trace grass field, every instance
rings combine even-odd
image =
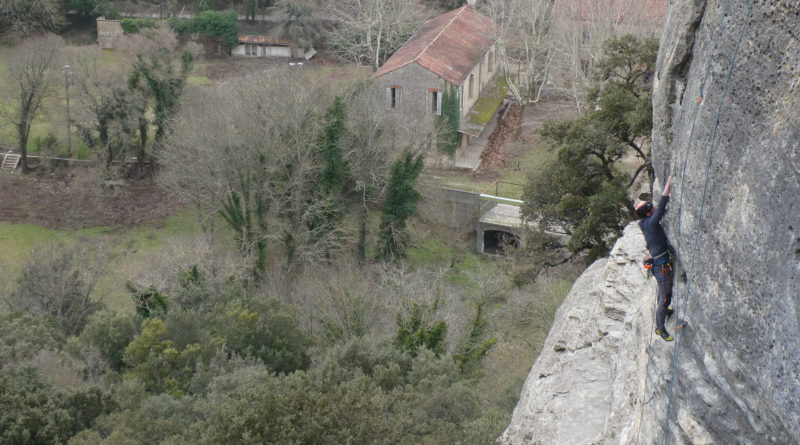
[[[164,228],[141,228],[125,231],[107,227],[99,227],[77,230],[51,230],[31,224],[16,224],[0,223],[0,248],[3,252],[0,256],[0,269],[5,279],[14,280],[21,264],[25,261],[36,244],[55,242],[67,244],[82,243],[101,246],[110,256],[105,275],[100,279],[94,293],[95,297],[103,300],[105,304],[114,309],[120,309],[128,306],[130,300],[124,286],[125,282],[135,276],[140,271],[145,269],[153,254],[181,240],[189,241],[195,238],[198,228],[190,212],[182,211],[167,218]]]

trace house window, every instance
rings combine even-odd
[[[474,75],[472,74],[470,74],[469,81],[469,86],[468,84],[469,92],[469,97],[471,100],[474,96]]]
[[[429,108],[432,114],[441,115],[441,111],[442,95],[440,91],[436,89],[428,89],[429,103]]]
[[[400,98],[400,86],[391,86],[386,89],[386,103],[387,109],[394,109],[399,106]]]
[[[490,50],[488,57],[488,72],[491,73],[494,71],[494,67],[495,61],[494,52]]]
[[[250,56],[252,55],[253,56],[258,55],[258,46],[255,44],[246,44],[245,47],[246,51],[246,55]]]

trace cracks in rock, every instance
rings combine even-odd
[[[688,74],[694,58],[694,47],[697,31],[705,14],[707,6],[707,0],[695,0],[694,12],[678,45],[684,48],[683,54],[672,53],[666,61],[670,80],[666,87],[667,91],[666,96],[665,123],[664,134],[671,134],[671,130],[674,112],[670,105],[678,104],[678,107],[682,105],[684,95],[688,82]],[[673,51],[677,52],[678,48],[677,46]],[[668,137],[668,142],[671,142],[671,137]]]
[[[624,322],[627,312],[620,309],[609,306],[603,308],[604,315],[608,318],[620,322]]]
[[[789,235],[791,240],[792,240],[791,244],[791,248],[795,265],[800,270],[800,234],[795,234],[794,227],[790,225],[788,228]]]
[[[581,350],[590,348],[594,346],[598,343],[602,341],[608,334],[608,332],[599,331],[598,334],[600,336],[593,341],[587,340],[581,345],[574,348],[569,348],[563,344],[558,344],[553,348],[554,352],[559,353],[569,352],[573,353]]]

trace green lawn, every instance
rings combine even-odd
[[[519,184],[523,185],[527,183],[528,175],[532,172],[541,171],[547,163],[557,158],[557,153],[549,148],[547,145],[541,142],[537,142],[523,147],[523,151],[519,160],[520,167],[516,169],[516,161],[513,167],[508,169],[501,174],[500,180],[505,182]],[[512,188],[517,191],[511,193],[521,193],[521,189],[517,188]],[[507,196],[510,197],[518,197],[516,196]]]
[[[52,241],[62,242],[67,244],[77,242],[93,243],[98,242],[108,249],[111,258],[107,266],[106,274],[100,279],[94,293],[96,298],[101,298],[107,306],[117,309],[126,307],[131,303],[124,286],[125,282],[147,267],[153,256],[173,244],[182,240],[190,242],[194,239],[199,229],[190,211],[181,211],[167,218],[164,228],[140,228],[128,231],[122,231],[105,227],[69,231],[48,229],[30,224],[14,224],[0,223],[0,249],[4,252],[0,256],[0,268],[9,280],[15,277],[20,265],[27,257],[36,244]]]

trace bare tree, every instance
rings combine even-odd
[[[329,9],[337,26],[330,35],[329,45],[343,59],[352,61],[360,65],[370,65],[375,71],[415,32],[423,18],[424,7],[416,0],[329,0]]]
[[[231,84],[192,92],[175,126],[175,132],[162,155],[163,169],[158,181],[194,204],[199,211],[205,228],[211,228],[214,212],[220,211],[234,230],[240,251],[254,259],[256,273],[266,267],[267,244],[282,246],[288,268],[298,264],[312,264],[329,261],[329,254],[343,247],[347,236],[341,227],[327,227],[319,225],[318,215],[329,204],[314,190],[321,167],[318,156],[321,131],[325,124],[324,111],[337,89],[327,78],[325,85],[311,73],[295,70],[277,72],[272,75],[246,78]]]
[[[368,204],[373,203],[381,196],[388,172],[393,159],[391,134],[392,125],[387,118],[385,107],[380,106],[374,99],[376,91],[368,89],[351,96],[347,102],[350,116],[347,127],[347,145],[350,149],[346,156],[350,165],[355,183],[355,194],[358,210],[358,232],[357,251],[358,265],[363,266],[366,259],[366,240],[367,234]]]
[[[78,52],[72,65],[75,84],[78,90],[78,98],[80,106],[76,113],[75,124],[82,138],[88,145],[100,148],[106,155],[106,168],[109,168],[115,156],[125,157],[129,148],[133,149],[137,146],[135,136],[139,121],[144,117],[141,97],[128,89],[126,84],[119,79],[126,79],[130,66],[123,64],[110,65],[97,63],[103,52],[97,47]]]
[[[18,145],[21,156],[20,163],[23,173],[27,173],[28,169],[27,158],[27,146],[32,124],[37,116],[45,99],[50,92],[50,87],[54,78],[53,73],[57,60],[57,55],[63,43],[60,37],[49,35],[49,36],[33,38],[23,43],[8,54],[9,76],[14,85],[15,92],[10,99],[11,109],[2,111],[6,118],[17,129]]]
[[[496,36],[498,44],[498,53],[509,88],[520,105],[530,102],[538,102],[542,90],[548,79],[548,74],[555,56],[552,28],[553,0],[489,0],[483,6],[484,11],[496,22]]]
[[[85,243],[79,243],[71,247],[54,243],[49,243],[35,247],[27,261],[21,266],[21,273],[16,281],[16,285],[4,300],[11,309],[25,311],[38,316],[52,315],[61,331],[67,335],[77,335],[82,329],[89,315],[101,307],[101,303],[92,299],[91,295],[98,280],[103,273],[108,259],[104,249]]]
[[[573,98],[578,109],[584,112],[586,93],[592,82],[592,72],[594,65],[603,55],[603,45],[610,38],[630,34],[640,37],[648,37],[659,33],[663,20],[663,11],[656,0],[580,0],[575,2],[555,2],[553,10],[552,28],[554,47],[557,63],[552,78],[554,83]]]
[[[61,11],[61,2],[54,0],[0,0],[0,36],[23,36],[46,32],[53,32],[63,25],[65,21]]]

